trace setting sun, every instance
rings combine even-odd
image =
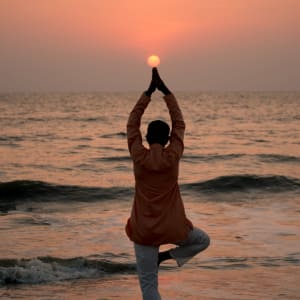
[[[156,55],[152,55],[148,57],[147,62],[149,66],[153,67],[157,67],[160,63],[160,58]]]

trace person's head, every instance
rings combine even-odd
[[[157,143],[162,145],[163,147],[168,143],[169,139],[170,128],[168,124],[163,121],[159,120],[156,120],[149,123],[146,137],[147,141],[150,145]]]

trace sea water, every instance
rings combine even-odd
[[[134,189],[134,178],[126,140],[126,120],[140,93],[86,93],[14,94],[0,94],[0,299],[141,299],[132,244],[125,235],[124,226],[130,214]],[[185,149],[180,168],[179,182],[187,214],[193,223],[207,232],[211,238],[211,246],[180,269],[171,261],[161,265],[159,273],[159,287],[163,299],[299,299],[300,257],[300,93],[284,92],[184,93],[176,93],[186,122]],[[142,119],[141,134],[145,136],[148,122],[154,119],[170,120],[163,98],[156,92]]]

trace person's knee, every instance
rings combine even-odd
[[[204,247],[203,250],[204,250],[209,247],[210,243],[210,236],[209,238],[208,234],[204,234],[206,235],[203,237],[203,243]]]
[[[205,232],[201,230],[199,230],[200,232],[199,237],[198,235],[197,243],[199,247],[199,250],[202,251],[206,249],[210,244],[210,239],[209,235]]]

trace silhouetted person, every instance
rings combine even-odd
[[[198,253],[209,246],[209,236],[203,231],[195,227],[186,216],[178,184],[179,161],[183,153],[184,147],[183,141],[185,125],[182,114],[176,99],[161,79],[156,68],[152,68],[152,79],[148,90],[143,93],[130,114],[127,126],[128,147],[134,165],[135,185],[135,195],[131,215],[126,226],[126,232],[128,236],[134,243],[137,265],[137,270],[144,300],[154,300],[161,299],[158,289],[158,267],[161,262],[168,259],[175,259],[178,265],[181,266]],[[162,92],[171,117],[172,125],[171,136],[169,125],[159,120],[153,121],[149,124],[146,137],[150,149],[145,148],[142,143],[142,136],[140,130],[141,118],[151,99],[151,95],[157,89]],[[178,246],[173,249],[159,253],[159,246],[164,244],[174,244]]]

